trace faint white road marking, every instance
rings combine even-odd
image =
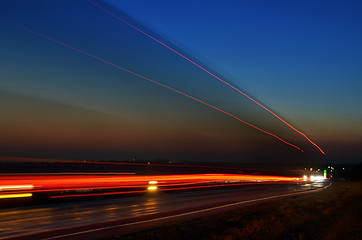
[[[69,237],[83,234],[88,233],[116,228],[130,226],[144,223],[148,223],[157,221],[162,220],[169,219],[195,214],[223,208],[227,208],[233,206],[260,201],[265,200],[283,197],[308,193],[321,191],[329,187],[333,183],[330,183],[330,184],[322,188],[312,190],[308,190],[299,192],[285,194],[266,197],[238,202],[219,206],[204,209],[173,215],[162,217],[146,220],[117,225],[106,227],[99,228],[83,231],[67,234],[51,237],[42,239],[45,240],[49,240],[61,238],[65,237]]]

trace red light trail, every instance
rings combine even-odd
[[[51,174],[38,176],[20,175],[0,176],[0,199],[22,197],[30,197],[35,193],[48,193],[51,198],[111,195],[146,192],[151,189],[155,190],[161,187],[161,191],[167,191],[208,188],[212,187],[233,186],[262,183],[285,183],[302,181],[292,177],[261,175],[221,174],[194,174],[172,175],[130,175],[126,176],[122,175],[112,175],[108,176],[95,174],[91,175],[52,175]],[[146,188],[153,185],[153,188]]]
[[[91,3],[100,9],[119,20],[133,28],[139,32],[150,38],[178,55],[191,63],[202,70],[223,83],[235,90],[241,94],[267,111],[278,119],[292,129],[301,135],[317,148],[321,153],[325,155],[325,152],[315,143],[310,139],[302,132],[298,130],[284,120],[275,113],[254,99],[234,86],[217,76],[201,66],[182,54],[159,40],[148,34],[135,26],[116,15],[104,8],[94,2],[90,0],[87,0]]]
[[[169,86],[165,85],[146,77],[117,65],[113,63],[94,55],[74,47],[43,34],[8,20],[0,18],[0,20],[34,34],[71,49],[100,61],[115,67],[119,69],[141,78],[148,81],[182,95],[189,98],[194,100],[202,104],[214,109],[231,117],[257,130],[264,133],[274,137],[282,142],[299,150],[303,152],[303,150],[295,145],[284,140],[278,136],[274,134],[260,128],[250,123],[245,121],[238,117],[232,114],[201,100]]]

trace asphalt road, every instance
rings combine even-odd
[[[243,186],[238,188],[220,189],[187,192],[165,193],[158,192],[146,194],[142,196],[78,202],[41,205],[37,206],[6,209],[0,210],[0,239],[96,239],[148,229],[173,222],[182,221],[231,210],[255,202],[301,194],[322,190],[328,183],[320,183],[316,182],[301,184],[272,184]]]

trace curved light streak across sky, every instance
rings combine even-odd
[[[266,134],[270,135],[286,144],[291,146],[303,152],[301,148],[291,143],[286,141],[278,136],[272,133],[262,129],[250,123],[245,121],[238,117],[230,113],[201,100],[171,87],[158,82],[134,72],[122,67],[115,64],[99,57],[84,51],[74,47],[43,34],[31,29],[18,24],[3,18],[0,18],[0,20],[27,31],[56,43],[93,58],[110,65],[136,76],[148,81],[182,95],[189,98],[194,100],[202,104],[214,109],[227,115],[253,128]]]
[[[88,0],[91,3],[100,9],[119,20],[133,28],[139,32],[157,42],[178,55],[191,63],[202,70],[223,83],[235,90],[241,94],[267,111],[278,119],[292,129],[301,135],[306,139],[313,145],[323,154],[325,155],[325,152],[314,142],[310,139],[302,132],[298,130],[290,124],[284,120],[275,113],[242,91],[236,87],[227,82],[222,79],[201,66],[185,56],[171,47],[152,36],[140,29],[128,22],[111,12],[92,1]]]

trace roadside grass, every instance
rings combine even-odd
[[[112,239],[132,240],[139,239],[155,240],[166,239],[178,240],[185,239],[194,239],[201,240],[205,239],[222,240],[245,239],[251,240],[256,239],[275,239],[302,240],[317,239],[321,240],[346,239],[362,239],[362,182],[337,182],[330,188],[319,193],[315,193],[246,206],[239,209],[214,216],[210,216],[187,222],[170,224],[170,225],[147,231],[121,236],[116,236]]]

